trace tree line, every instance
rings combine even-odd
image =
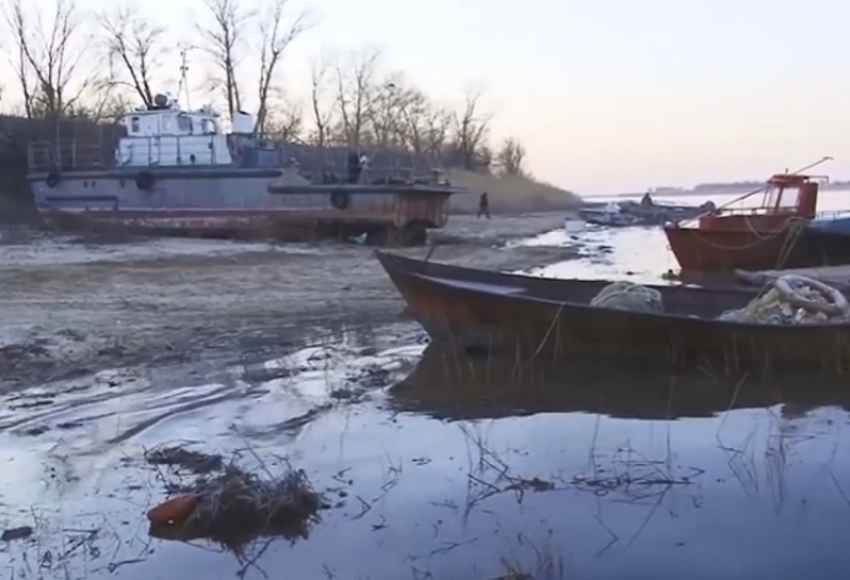
[[[361,151],[392,151],[407,155],[413,166],[427,165],[523,175],[526,150],[518,139],[510,137],[493,147],[490,136],[491,114],[481,109],[481,91],[468,90],[459,109],[442,106],[406,79],[404,73],[383,70],[381,51],[366,49],[313,60],[307,102],[295,105],[284,98],[282,60],[290,45],[314,26],[309,13],[289,15],[288,0],[263,0],[260,8],[250,9],[238,0],[203,0],[205,18],[195,26],[192,43],[179,48],[185,66],[187,52],[203,54],[205,77],[202,91],[222,102],[230,119],[248,101],[255,105],[255,131],[263,137],[309,146],[319,151],[340,146]],[[22,99],[18,113],[29,119],[57,119],[81,116],[100,120],[116,118],[140,103],[149,107],[167,75],[165,66],[175,68],[175,47],[168,44],[168,28],[147,18],[134,3],[115,6],[86,19],[74,0],[51,0],[45,3],[28,0],[9,0],[3,9],[7,31],[0,36],[0,47],[11,62],[14,78],[0,78],[0,105],[14,82]],[[254,79],[245,73],[245,63],[254,64]]]

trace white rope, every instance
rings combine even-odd
[[[661,294],[658,290],[626,281],[618,281],[605,286],[589,304],[593,306],[650,313],[663,313],[663,302]]]

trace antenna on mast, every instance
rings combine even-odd
[[[184,47],[180,47],[181,64],[180,69],[181,75],[178,90],[178,100],[180,99],[182,94],[185,92],[187,110],[191,110],[190,96],[187,77],[188,69],[188,48]]]

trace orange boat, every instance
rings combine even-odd
[[[666,225],[664,229],[672,251],[683,271],[729,271],[737,269],[757,270],[814,266],[812,250],[804,235],[807,224],[816,216],[819,181],[826,178],[797,174],[777,174],[769,179],[766,186],[735,200],[735,202],[763,193],[764,197],[759,207],[736,210],[725,208],[712,214],[699,217],[696,227],[677,224]]]

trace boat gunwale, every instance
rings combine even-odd
[[[388,274],[397,273],[412,277],[456,291],[475,294],[484,294],[515,302],[530,302],[578,311],[610,311],[615,310],[627,318],[648,321],[672,320],[700,326],[718,326],[752,331],[760,333],[771,332],[809,334],[822,330],[827,331],[846,330],[850,331],[850,322],[829,322],[821,324],[806,324],[778,325],[705,318],[676,313],[652,313],[622,310],[570,301],[561,301],[532,295],[525,292],[520,295],[508,293],[489,292],[485,289],[477,289],[457,287],[442,282],[439,277],[430,276],[408,269],[387,267],[386,256],[391,260],[404,263],[427,264],[432,263],[401,256],[393,253],[376,250],[375,254]],[[739,288],[727,288],[721,289],[687,286],[683,285],[674,288],[685,293],[696,291],[735,293],[745,296],[757,297],[762,291]],[[542,278],[512,273],[504,273],[450,265],[437,262],[439,266],[472,274],[478,273],[512,277],[518,280],[526,279],[533,280]],[[609,280],[556,279],[548,278],[560,282],[571,282],[603,284],[614,282]],[[660,291],[669,290],[670,286],[644,284],[643,286]],[[450,282],[451,278],[441,277]]]

